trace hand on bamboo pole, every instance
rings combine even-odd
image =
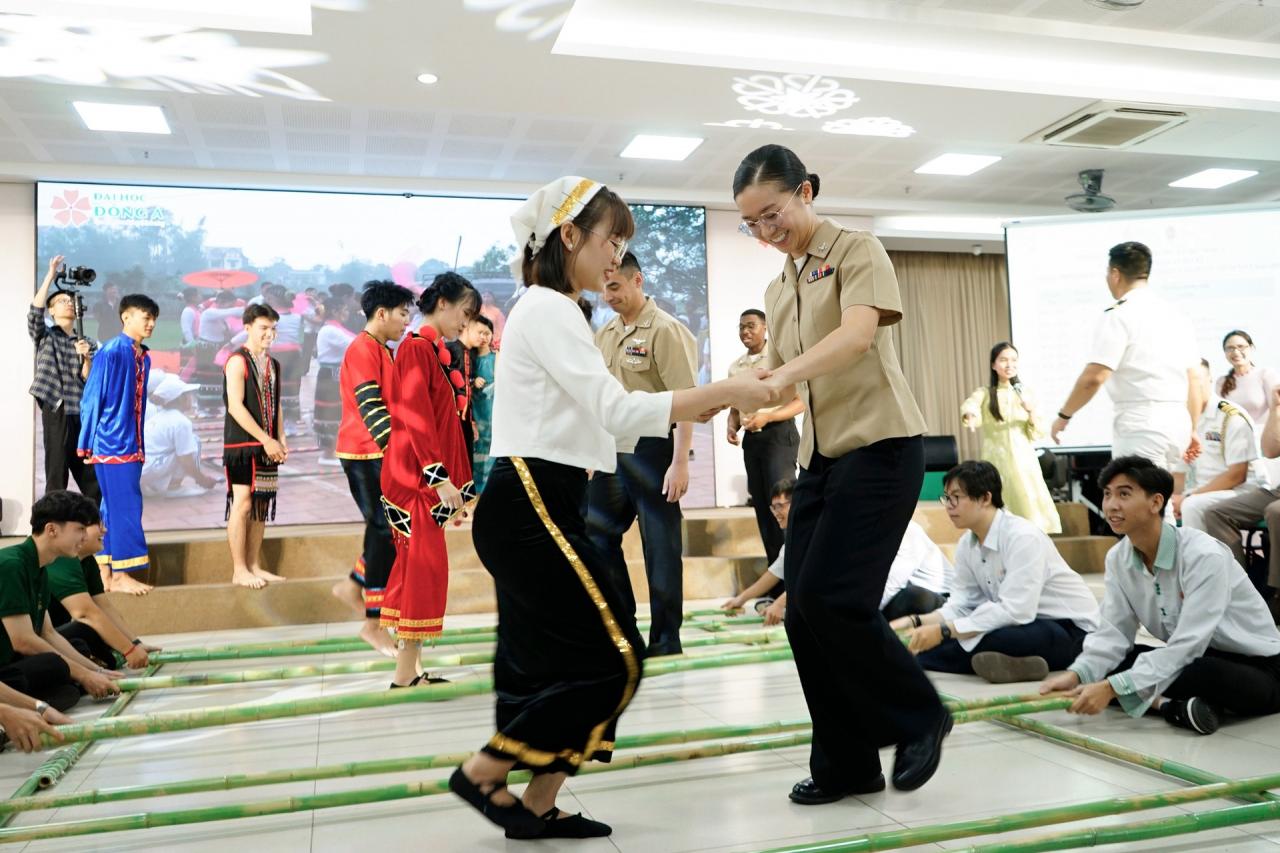
[[[41,733],[60,743],[65,740],[65,736],[41,715],[33,710],[26,710],[7,705],[0,705],[0,724],[9,740],[25,753],[30,753],[43,748]],[[55,722],[71,722],[71,720],[50,707],[46,713],[61,718]]]

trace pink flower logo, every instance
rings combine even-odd
[[[88,221],[91,207],[89,198],[81,196],[79,191],[73,190],[66,190],[61,195],[54,198],[51,205],[54,212],[54,220],[59,224],[64,226],[69,224],[78,226]]]

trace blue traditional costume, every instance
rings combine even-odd
[[[77,448],[80,456],[93,465],[102,492],[101,513],[106,530],[103,549],[97,556],[98,564],[108,566],[114,572],[134,572],[148,568],[149,556],[142,525],[142,500],[140,478],[144,457],[144,425],[147,380],[150,367],[148,348],[121,334],[103,345],[93,360],[81,401],[81,429]]]

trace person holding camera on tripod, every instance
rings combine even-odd
[[[97,345],[82,335],[82,321],[77,325],[77,293],[59,289],[49,295],[64,258],[60,254],[50,259],[47,273],[32,300],[28,315],[28,330],[36,349],[34,377],[30,392],[40,406],[45,449],[45,490],[49,491],[65,489],[71,475],[81,493],[96,503],[100,501],[101,493],[94,471],[75,451],[81,423],[80,410],[82,392]],[[52,325],[45,321],[46,308],[52,320]]]

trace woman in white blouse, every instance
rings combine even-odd
[[[628,452],[640,436],[665,436],[674,422],[695,420],[728,406],[754,410],[775,401],[763,383],[752,373],[700,388],[660,393],[627,392],[608,372],[576,300],[583,291],[599,291],[622,257],[635,226],[629,208],[616,194],[594,181],[570,176],[551,183],[534,194],[512,218],[521,253],[513,264],[518,278],[531,285],[509,314],[496,375],[491,454],[496,463],[474,514],[473,536],[478,556],[496,581],[499,623],[494,669],[497,733],[450,778],[451,789],[514,838],[579,838],[609,835],[609,825],[559,811],[554,804],[559,787],[588,760],[610,760],[617,718],[633,698],[641,676],[641,643],[633,610],[624,610],[605,561],[586,538],[582,507],[589,471],[613,471],[617,452]],[[535,775],[520,799],[504,790],[509,771],[529,767]]]

